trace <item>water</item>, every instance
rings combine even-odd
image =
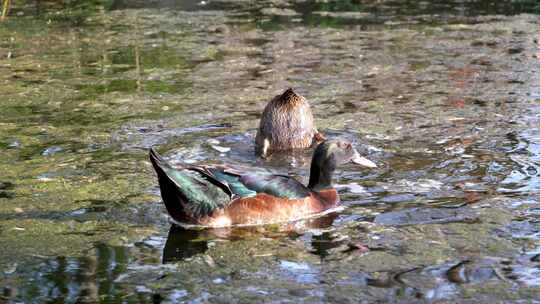
[[[439,302],[531,302],[540,297],[539,155],[540,47],[539,4],[535,1],[429,1],[417,2],[377,1],[282,2],[208,1],[115,1],[66,3],[39,1],[12,7],[10,18],[0,26],[0,151],[0,272],[1,302],[179,302],[197,303],[274,302],[278,303]],[[307,180],[311,150],[293,155],[278,155],[266,161],[255,158],[252,144],[261,111],[269,98],[292,86],[311,102],[318,127],[330,137],[346,137],[380,166],[375,171],[346,166],[337,171],[336,182],[345,207],[343,211],[288,225],[208,230],[186,230],[170,225],[146,151],[154,145],[174,162],[229,162],[259,166]]]

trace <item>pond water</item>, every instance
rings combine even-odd
[[[298,1],[280,0],[258,1],[146,1],[41,1],[12,4],[10,16],[0,27],[0,303],[49,302],[135,303],[139,302],[248,303],[494,302],[540,303],[540,6],[537,1]],[[242,229],[184,230],[170,225],[146,151],[154,145],[172,162],[230,162],[261,166],[307,180],[311,150],[264,160],[254,158],[253,141],[260,114],[267,101],[290,86],[310,100],[318,127],[330,137],[347,137],[380,166],[372,171],[346,165],[337,172],[335,181],[345,207],[339,212],[304,222]]]

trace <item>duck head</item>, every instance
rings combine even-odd
[[[308,188],[315,190],[320,190],[330,188],[332,187],[332,177],[333,173],[338,166],[348,163],[352,163],[371,168],[378,167],[375,163],[366,158],[361,156],[354,148],[351,143],[345,140],[330,140],[319,144],[315,151],[312,158]]]

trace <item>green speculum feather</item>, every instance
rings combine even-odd
[[[215,209],[225,206],[229,203],[230,199],[229,195],[220,188],[209,181],[199,173],[186,170],[179,171],[170,169],[172,170],[167,170],[167,174],[174,182],[177,185],[179,190],[189,203],[189,207],[194,213],[199,214],[204,213],[206,214],[211,212]]]
[[[250,189],[259,193],[264,193],[278,197],[293,199],[298,199],[303,198],[309,195],[309,192],[304,185],[294,179],[285,176],[266,174],[250,174],[242,176],[241,180],[244,185]]]
[[[213,172],[213,173],[217,180],[227,183],[232,192],[236,196],[243,197],[247,197],[256,196],[257,192],[249,189],[241,182],[239,176],[229,174],[217,171]]]

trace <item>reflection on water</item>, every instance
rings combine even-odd
[[[0,113],[0,243],[5,244],[0,252],[0,302],[130,303],[135,302],[273,302],[344,303],[377,302],[458,301],[465,297],[477,302],[528,301],[538,294],[540,230],[539,209],[540,136],[538,122],[540,52],[538,15],[538,1],[280,1],[114,1],[44,1],[12,3],[12,14],[0,28]],[[229,229],[189,230],[169,225],[146,149],[156,145],[173,163],[226,162],[256,166],[307,181],[312,150],[287,153],[264,160],[255,157],[252,144],[260,113],[268,99],[291,85],[311,101],[318,126],[329,138],[345,137],[381,166],[369,171],[346,165],[336,173],[336,184],[345,210],[318,218],[282,225]]]
[[[371,250],[361,245],[353,244],[347,236],[328,231],[304,234],[313,249],[311,253],[321,258],[322,263],[312,259],[293,260],[284,256],[275,261],[272,254],[255,254],[254,259],[271,259],[266,267],[252,273],[237,274],[237,270],[218,271],[218,264],[231,262],[207,253],[210,248],[217,249],[221,247],[230,252],[237,244],[255,239],[267,238],[278,240],[296,238],[286,226],[282,226],[278,232],[270,228],[259,227],[222,230],[188,230],[172,225],[166,240],[150,237],[132,247],[120,247],[97,244],[92,252],[80,258],[61,257],[46,259],[25,270],[33,273],[21,284],[16,284],[16,276],[8,280],[2,298],[38,301],[81,302],[85,303],[102,302],[148,301],[157,299],[169,301],[184,299],[193,292],[189,283],[181,280],[191,273],[182,273],[189,263],[200,264],[211,285],[227,284],[230,279],[267,277],[271,282],[283,280],[306,286],[315,286],[333,278],[332,263],[342,259],[348,260],[359,253],[364,254]],[[400,299],[423,299],[431,301],[448,299],[458,294],[461,286],[480,286],[498,282],[519,281],[532,286],[537,285],[537,272],[540,261],[538,250],[529,252],[513,261],[502,259],[467,260],[398,270],[369,272],[353,268],[345,270],[346,278],[336,282],[344,286],[354,286],[363,290]],[[245,286],[245,292],[267,295],[263,285],[256,286]],[[325,289],[305,289],[306,295],[325,298]],[[163,263],[173,263],[171,268],[160,267],[155,257],[161,253]],[[244,255],[253,255],[255,251],[248,250]],[[232,264],[225,268],[242,266]],[[208,292],[207,297],[217,296]],[[168,287],[170,279],[175,283]]]
[[[526,130],[517,135],[511,133],[509,136],[515,143],[513,148],[509,151],[511,160],[515,163],[517,168],[512,171],[501,183],[502,187],[497,190],[506,193],[525,193],[538,192],[540,189],[540,133],[536,130]]]
[[[79,258],[59,257],[42,262],[32,271],[33,275],[18,287],[4,286],[13,294],[6,298],[19,297],[27,301],[31,300],[39,302],[45,300],[49,301],[75,303],[75,302],[90,303],[102,300],[114,302],[119,302],[124,298],[123,289],[113,282],[116,278],[127,270],[129,249],[122,247],[113,247],[100,244],[96,246],[93,254]]]
[[[196,230],[188,230],[172,224],[163,250],[163,263],[168,263],[183,260],[197,254],[204,253],[208,248],[208,241],[199,237],[203,232]]]
[[[167,239],[163,249],[163,263],[170,263],[183,260],[204,252],[208,250],[209,246],[214,246],[216,241],[223,240],[233,241],[244,239],[250,237],[269,237],[273,238],[277,235],[283,236],[299,234],[306,231],[324,230],[330,228],[337,215],[336,211],[325,215],[309,219],[297,221],[292,223],[286,223],[267,226],[258,226],[227,228],[197,229],[188,229],[174,224],[170,227]],[[313,236],[312,245],[317,248],[320,243],[319,237]],[[325,252],[316,252],[324,258]]]

